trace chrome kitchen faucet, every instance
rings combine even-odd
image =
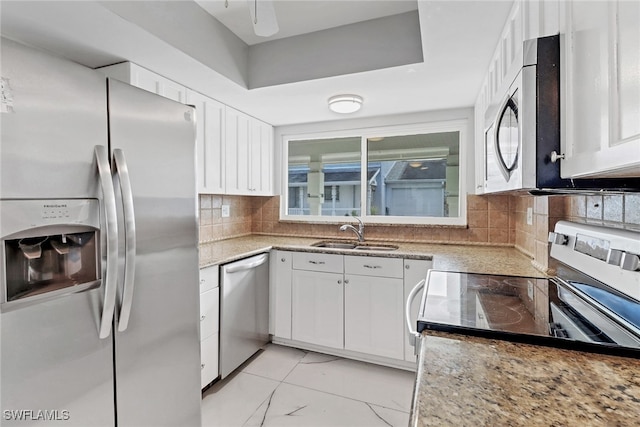
[[[359,242],[364,242],[364,224],[362,220],[358,217],[353,217],[359,222],[359,226],[357,230],[353,225],[347,224],[345,224],[340,227],[340,231],[344,231],[349,230],[353,231],[357,236]]]

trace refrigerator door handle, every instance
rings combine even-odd
[[[115,305],[117,286],[118,250],[117,213],[115,194],[113,186],[111,170],[106,146],[95,146],[94,150],[103,197],[103,203],[105,218],[106,250],[107,254],[106,259],[106,267],[103,279],[104,289],[103,305],[99,328],[99,338],[104,339],[110,336]]]
[[[262,258],[255,261],[251,263],[247,264],[238,263],[237,266],[234,262],[234,265],[230,267],[225,267],[224,271],[227,273],[234,273],[249,270],[257,267],[265,263],[268,259],[268,254],[264,254]]]
[[[132,305],[135,280],[136,236],[136,229],[133,196],[128,169],[124,153],[121,149],[113,149],[113,155],[116,172],[118,174],[121,192],[122,196],[125,231],[125,269],[122,300],[118,321],[118,331],[122,332],[126,330],[129,322]]]

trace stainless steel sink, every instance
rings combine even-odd
[[[397,250],[399,246],[391,245],[368,245],[364,244],[366,245],[359,245],[354,248],[356,250],[362,250],[381,251],[390,251]]]
[[[399,246],[393,245],[380,244],[360,242],[332,241],[321,241],[314,243],[310,246],[319,247],[337,249],[349,249],[363,251],[390,251],[397,250]]]
[[[354,249],[359,245],[356,243],[345,242],[327,241],[322,241],[314,243],[310,246],[318,247],[338,249]]]

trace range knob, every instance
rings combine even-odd
[[[568,236],[560,233],[553,232],[549,232],[548,238],[548,242],[559,245],[566,245],[568,242]]]
[[[615,249],[610,249],[608,252],[607,258],[606,260],[607,264],[616,265],[616,266],[620,266],[623,253],[625,253],[621,250]]]
[[[630,253],[624,252],[622,254],[620,266],[623,270],[636,271],[640,270],[640,256]]]

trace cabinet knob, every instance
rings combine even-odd
[[[348,278],[347,280],[346,278],[344,281],[345,284],[348,284],[349,282]]]
[[[559,160],[565,159],[565,154],[558,154],[555,150],[550,153],[550,159],[552,163],[556,163]]]
[[[405,265],[405,269],[408,269],[406,270],[410,269],[410,265],[408,264],[407,264]]]
[[[206,364],[201,364],[201,370],[204,369],[205,365]]]
[[[342,284],[342,280],[338,280],[337,282],[338,284]]]
[[[286,260],[286,258],[281,258],[281,262],[285,262]]]
[[[206,317],[206,315],[201,315],[200,320],[201,321],[203,321]]]

